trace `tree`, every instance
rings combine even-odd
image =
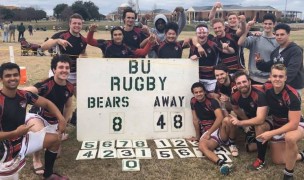
[[[84,2],[84,5],[87,9],[88,14],[89,12],[89,18],[92,19],[100,19],[100,16],[99,9],[93,2],[89,1],[88,2]]]
[[[68,6],[69,7],[67,7],[62,11],[61,15],[61,19],[64,20],[68,21],[70,16],[74,13],[73,12],[72,8]]]
[[[5,8],[0,8],[0,19],[7,20],[12,20],[14,18],[15,14],[12,10]]]
[[[78,0],[80,1],[76,1],[71,5],[73,6],[71,6],[74,13],[76,13],[80,14],[83,18],[84,20],[88,20],[90,19],[90,15],[87,9],[84,5],[83,1]]]
[[[61,15],[62,13],[68,6],[69,5],[63,3],[61,4],[57,4],[53,10],[53,14],[57,19],[61,19]]]

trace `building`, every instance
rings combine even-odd
[[[281,18],[286,18],[292,21],[297,21],[302,20],[302,12],[300,11],[283,11],[282,14]]]
[[[267,13],[273,13],[278,18],[280,18],[282,13],[278,10],[270,6],[249,6],[245,7],[240,5],[224,5],[223,9],[221,9],[217,10],[216,15],[217,18],[222,18],[226,20],[227,20],[227,15],[231,12],[235,12],[241,15],[245,15],[248,19],[252,19],[256,17],[257,22],[261,22],[263,16]],[[187,11],[187,16],[189,24],[190,23],[194,21],[204,21],[202,20],[208,21],[210,12],[213,6],[192,6],[194,7],[190,7]]]

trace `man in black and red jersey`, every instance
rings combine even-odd
[[[242,69],[244,68],[240,60],[238,50],[239,48],[237,43],[238,39],[238,37],[234,34],[229,33],[225,32],[224,25],[224,21],[221,19],[213,19],[212,22],[212,26],[214,30],[215,36],[215,38],[213,39],[220,49],[223,49],[222,44],[226,43],[234,50],[233,53],[229,54],[222,51],[221,50],[219,55],[222,63],[226,64],[229,70],[232,74],[236,72],[237,70]],[[241,23],[245,25],[245,16],[240,16],[240,19]]]
[[[276,64],[272,66],[270,73],[270,79],[271,83],[265,83],[264,85],[267,101],[269,107],[269,111],[273,119],[273,128],[269,131],[265,132],[256,137],[263,143],[270,141],[271,154],[272,160],[275,164],[285,164],[284,175],[284,179],[293,179],[293,173],[296,161],[299,160],[304,161],[304,152],[299,153],[297,144],[300,140],[304,138],[304,127],[303,118],[301,112],[301,98],[297,90],[290,86],[286,84],[287,76],[287,71],[286,67],[282,64]]]
[[[68,78],[68,81],[72,83],[75,87],[75,95],[77,94],[76,91],[77,74],[76,69],[77,71],[76,64],[76,59],[81,56],[85,56],[86,55],[85,51],[87,44],[86,38],[81,35],[80,32],[82,29],[83,24],[83,20],[82,16],[76,13],[72,15],[71,14],[69,21],[69,30],[56,33],[48,40],[41,45],[41,48],[44,50],[50,49],[55,46],[58,45],[60,53],[61,54],[65,54],[69,55],[72,61],[71,60],[70,74]],[[73,116],[71,120],[71,124],[76,125],[77,121],[76,115],[76,111],[74,111]],[[50,70],[49,77],[53,76],[52,70]]]
[[[111,40],[98,39],[94,39],[93,37],[94,33],[97,29],[97,25],[96,24],[92,24],[89,28],[89,34],[88,32],[87,38],[88,44],[97,47],[101,49],[103,54],[103,57],[108,58],[138,58],[147,55],[147,54],[155,40],[155,35],[153,34],[148,38],[149,42],[146,44],[144,48],[140,49],[132,49],[126,45],[123,41],[124,36],[123,34],[123,30],[121,27],[117,26],[112,29],[111,30]]]
[[[20,79],[20,69],[18,65],[13,63],[3,63],[0,68],[0,79],[3,85],[3,87],[0,92],[0,144],[1,148],[0,155],[0,178],[4,176],[10,176],[14,179],[18,178],[18,172],[25,164],[25,156],[42,149],[46,148],[45,155],[45,170],[43,175],[45,179],[59,179],[63,180],[69,178],[53,173],[53,167],[57,156],[57,152],[59,148],[61,135],[65,130],[66,125],[66,121],[56,106],[51,101],[27,91],[17,89]],[[57,131],[49,131],[48,126],[44,128],[44,122],[40,121],[29,121],[25,123],[26,110],[28,103],[46,109],[56,117],[59,122]],[[43,127],[37,132],[30,132],[29,129],[35,126],[36,127]]]
[[[231,169],[232,164],[228,164],[225,160],[221,159],[213,152],[216,147],[226,144],[228,138],[228,134],[227,130],[230,130],[225,127],[226,121],[223,121],[224,116],[223,115],[219,102],[215,99],[208,98],[206,95],[206,91],[202,83],[198,82],[192,85],[191,90],[194,96],[191,100],[190,104],[192,111],[193,123],[195,130],[196,136],[189,139],[194,140],[199,140],[199,148],[208,159],[220,166],[220,172],[225,175],[228,175]]]
[[[128,8],[124,10],[123,15],[124,26],[123,29],[124,37],[123,42],[129,47],[133,50],[141,48],[140,47],[140,45],[144,39],[145,40],[149,35],[149,31],[147,28],[147,26],[142,27],[144,28],[135,27],[135,20],[137,19],[137,15],[135,11],[134,11],[130,8]]]
[[[178,27],[178,25],[174,22],[169,22],[168,24],[167,22],[165,29],[165,33],[166,37],[164,41],[158,43],[160,44],[153,47],[153,51],[154,49],[156,53],[158,58],[180,58],[182,57],[182,53],[184,48],[188,47],[184,41],[177,41]]]
[[[214,92],[208,94],[209,97],[213,98],[218,99],[221,105],[221,108],[223,112],[225,117],[228,117],[228,114],[231,112],[232,108],[230,100],[231,95],[236,91],[235,83],[234,82],[232,78],[229,74],[229,72],[228,68],[225,64],[221,63],[215,66],[214,67],[214,73],[216,80],[217,80],[216,85]],[[229,149],[231,152],[232,156],[238,156],[238,150],[235,144],[236,134],[236,127],[230,123],[227,123],[227,128],[229,125],[229,136],[228,141]]]
[[[62,114],[64,115],[65,119],[70,119],[72,115],[73,108],[72,103],[74,91],[74,85],[67,80],[70,72],[70,66],[71,60],[68,55],[55,55],[51,62],[51,68],[54,74],[54,76],[42,81],[37,83],[33,86],[27,87],[23,89],[39,95],[46,98],[55,104]],[[58,125],[58,119],[46,109],[38,108],[33,105],[26,117],[26,121],[33,119],[42,119],[46,120],[49,124],[54,125]],[[34,173],[39,174],[43,174],[43,168],[40,156],[40,151],[34,153],[33,160],[33,167]],[[40,128],[33,127],[29,130],[35,132]],[[67,134],[63,134],[63,139],[67,139]]]
[[[81,35],[80,32],[82,29],[83,24],[83,20],[82,16],[76,13],[70,16],[69,25],[69,30],[56,33],[49,39],[41,45],[42,50],[47,50],[57,45],[59,45],[59,51],[61,51],[57,53],[64,54],[65,54],[69,55],[72,60],[71,63],[71,73],[68,79],[70,82],[76,85],[76,59],[81,55],[85,55],[85,50],[87,45],[86,38]]]
[[[209,33],[208,26],[205,24],[199,24],[196,28],[196,35],[198,43],[194,45],[192,41],[190,41],[190,51],[189,55],[190,59],[195,60],[199,60],[199,76],[200,82],[204,84],[205,87],[208,92],[213,92],[215,88],[216,84],[216,81],[213,70],[214,66],[217,65],[219,58],[219,50],[217,47],[216,43],[215,43],[209,39],[208,40]],[[202,47],[206,50],[204,55],[200,55],[198,51],[198,47]],[[223,49],[228,53],[229,53],[227,49]],[[230,46],[226,46],[227,48]]]
[[[248,166],[251,170],[259,170],[265,166],[265,157],[267,146],[267,144],[262,144],[262,142],[254,140],[256,136],[267,130],[272,126],[272,122],[270,120],[266,120],[268,110],[266,98],[265,94],[261,87],[256,87],[251,85],[251,81],[248,74],[242,70],[235,73],[234,78],[235,83],[238,91],[233,94],[231,98],[231,102],[233,110],[237,117],[230,115],[230,119],[233,125],[238,126],[244,127],[250,127],[249,131],[246,132],[246,143],[245,141],[247,151],[258,150],[258,157],[254,163]]]
[[[237,12],[229,12],[227,15],[227,25],[225,25],[225,32],[230,34],[235,35],[237,42],[238,40],[238,39],[243,33],[243,31],[241,29],[244,24],[240,23],[239,18],[241,17],[242,19],[242,16],[239,16]],[[215,3],[211,10],[209,14],[209,21],[212,21],[215,17],[217,9],[219,9],[223,8],[223,6],[221,2],[215,2]],[[245,69],[245,63],[243,47],[239,46],[238,47],[238,51],[240,59],[241,64]],[[246,36],[248,36],[253,35],[249,32]],[[201,51],[203,51],[202,48]]]

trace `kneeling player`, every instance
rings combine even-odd
[[[271,140],[271,153],[272,161],[276,164],[285,164],[284,179],[293,179],[293,173],[296,161],[299,160],[304,161],[304,152],[298,153],[298,149],[297,142],[304,138],[304,127],[303,118],[301,115],[301,100],[300,96],[296,90],[290,86],[286,84],[287,77],[287,73],[286,67],[282,64],[276,64],[272,66],[270,74],[270,79],[271,83],[265,83],[264,85],[265,91],[270,113],[273,119],[273,129],[265,132],[256,137],[264,143]]]
[[[0,68],[0,79],[3,85],[3,87],[0,93],[0,141],[1,139],[0,146],[1,151],[0,156],[0,179],[7,178],[15,178],[18,176],[18,172],[25,164],[25,156],[32,153],[45,148],[45,170],[43,175],[45,179],[58,179],[63,180],[69,178],[53,173],[53,168],[60,142],[61,133],[65,131],[66,121],[56,106],[50,101],[42,97],[40,97],[30,92],[17,89],[20,78],[20,70],[19,66],[13,63],[3,63]],[[58,131],[54,133],[47,133],[47,127],[35,133],[29,131],[30,127],[39,126],[36,122],[25,124],[25,119],[26,109],[28,104],[30,104],[47,109],[51,113],[59,120]]]
[[[218,157],[213,151],[218,146],[226,143],[228,139],[228,129],[225,122],[228,123],[228,119],[223,120],[223,114],[219,103],[217,100],[208,98],[205,93],[206,92],[202,83],[197,82],[192,85],[191,90],[194,96],[191,100],[191,106],[193,118],[193,123],[195,128],[196,134],[196,139],[199,140],[199,148],[203,153],[206,157],[215,163],[220,166],[220,172],[225,175],[228,175],[231,169],[232,164],[228,164],[223,160]]]

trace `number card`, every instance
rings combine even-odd
[[[98,141],[83,141],[81,148],[82,149],[97,149]]]
[[[155,144],[156,144],[157,148],[167,148],[172,147],[170,143],[167,139],[156,139],[158,140],[154,140]]]
[[[200,152],[199,148],[195,147],[193,147],[193,151],[196,156],[196,157],[200,158],[204,158],[205,157],[201,151]]]
[[[135,157],[135,153],[134,153],[133,149],[117,149],[117,152],[118,158],[134,158]]]
[[[152,159],[151,150],[150,148],[136,148],[135,150],[136,158],[139,159]]]
[[[154,112],[154,122],[153,120],[154,124],[153,123],[154,127],[154,131],[157,132],[164,132],[168,131],[168,121],[167,112]]]
[[[111,113],[110,118],[109,126],[110,124],[109,131],[110,133],[119,134],[120,134],[124,133],[124,129],[125,123],[124,113]]]
[[[177,148],[179,149],[174,149],[174,150],[180,158],[187,158],[196,157],[191,151],[189,148]]]
[[[122,171],[140,171],[140,164],[138,159],[123,159],[122,162]]]
[[[80,150],[76,158],[76,160],[82,160],[95,159],[97,152],[97,150]]]
[[[184,131],[185,127],[184,113],[174,112],[172,112],[171,115],[171,121],[172,119],[171,126],[171,130],[175,132],[180,131]]]
[[[226,162],[231,163],[232,161],[227,154],[223,153],[224,154],[217,154],[217,156],[221,159],[222,159]]]
[[[193,147],[198,147],[199,141],[195,141],[187,140],[189,144],[190,143]]]
[[[103,159],[113,158],[117,158],[117,153],[116,149],[112,148],[106,149],[100,148],[98,154],[98,156],[96,157]]]
[[[155,148],[158,159],[172,159],[174,158],[172,153],[171,149],[156,149]]]
[[[217,147],[214,151],[215,154],[222,154],[231,155],[231,152],[227,150],[224,146],[219,146],[221,147]]]
[[[185,139],[170,139],[170,140],[172,143],[174,147],[182,148],[183,147],[188,147],[187,143]]]
[[[117,140],[116,143],[116,148],[132,148],[132,141],[130,140]]]
[[[99,146],[99,148],[105,148],[110,149],[111,148],[115,148],[115,140],[108,140],[106,141],[100,141]]]
[[[147,148],[148,146],[147,141],[145,140],[133,140],[133,148]]]

